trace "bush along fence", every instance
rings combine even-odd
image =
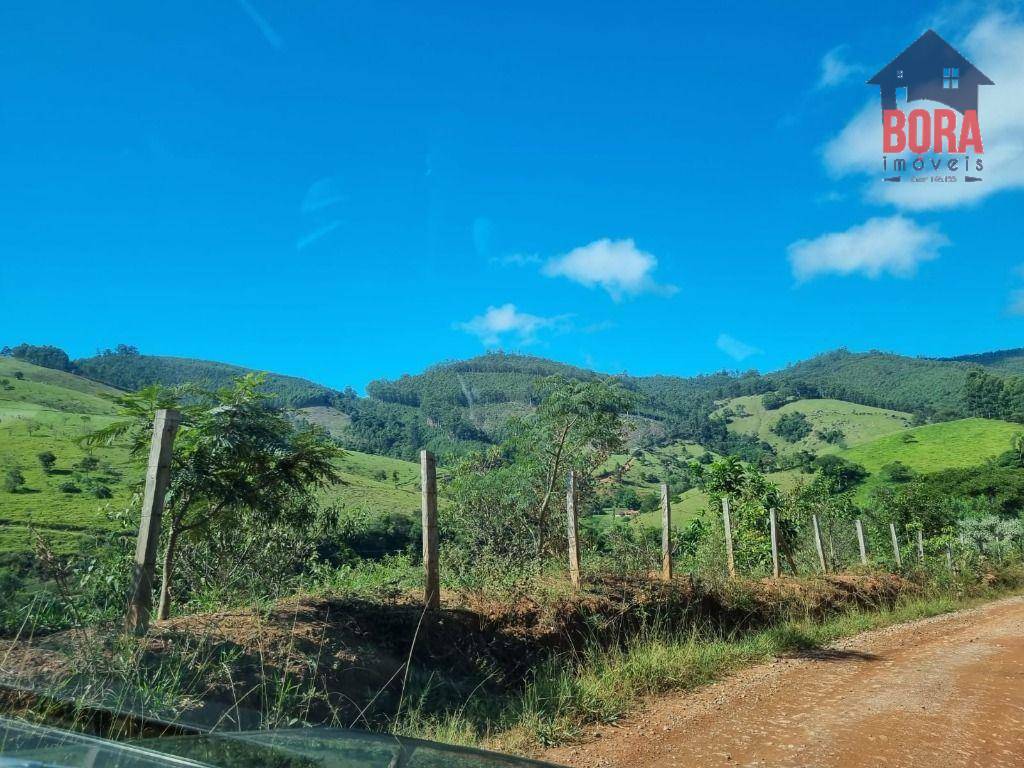
[[[888,522],[891,559],[876,524],[871,542],[878,556],[872,556],[861,517],[846,519],[813,513],[797,527],[783,512],[778,496],[769,493],[756,509],[752,525],[759,530],[753,538],[750,533],[751,519],[750,506],[734,506],[736,483],[720,492],[721,534],[715,559],[727,578],[765,575],[764,565],[753,566],[752,550],[770,541],[770,576],[781,579],[784,565],[793,576],[802,568],[824,574],[833,573],[851,565],[888,567],[898,571],[905,571],[904,557],[914,559],[906,567],[924,566],[926,562],[955,574],[959,559],[953,552],[970,553],[972,542],[980,553],[984,545],[966,539],[962,532],[957,540],[950,531],[934,532],[927,540],[921,522],[911,522],[904,527],[905,542],[901,542],[896,523]],[[171,454],[181,414],[172,409],[158,410],[154,420],[136,554],[125,623],[128,632],[145,633],[152,615],[152,598],[164,500],[170,481]],[[434,455],[428,451],[420,452],[422,555],[425,608],[440,609],[440,576],[437,467]],[[579,493],[581,479],[571,470],[565,474],[565,531],[567,575],[573,588],[579,589],[583,580]],[[670,582],[676,569],[673,557],[680,547],[672,525],[672,503],[669,483],[660,482],[660,567],[651,568],[651,576]],[[767,551],[759,551],[757,563],[767,563]],[[803,553],[802,566],[798,564],[797,550]],[[734,518],[737,509],[741,512],[739,522]],[[719,559],[724,551],[724,563]]]

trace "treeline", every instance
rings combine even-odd
[[[1024,423],[1024,376],[1000,376],[991,374],[984,371],[976,370],[968,374],[964,389],[964,402],[967,413],[972,416],[1001,419],[1020,423]]]

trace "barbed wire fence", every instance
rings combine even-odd
[[[1008,529],[1000,536],[972,529],[928,531],[919,519],[898,526],[893,522],[840,513],[833,509],[802,509],[787,505],[761,505],[720,495],[720,516],[712,516],[710,526],[701,519],[689,532],[674,526],[670,483],[660,481],[657,513],[661,530],[643,525],[614,528],[605,540],[612,552],[589,552],[581,523],[580,480],[571,469],[565,476],[565,572],[573,589],[580,589],[588,576],[610,571],[622,575],[640,575],[670,583],[681,574],[684,562],[690,575],[696,570],[715,573],[726,579],[829,575],[853,569],[875,568],[903,574],[922,568],[943,569],[952,576],[976,564],[980,558],[1004,558],[1024,546],[1021,531]],[[135,562],[125,624],[128,631],[144,634],[150,619],[156,559],[164,497],[169,481],[171,451],[180,414],[172,410],[159,410],[155,417]],[[420,455],[423,602],[426,609],[439,609],[441,589],[437,467],[434,455],[425,449]]]

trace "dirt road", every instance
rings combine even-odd
[[[963,612],[866,633],[831,648],[750,668],[723,682],[694,693],[660,697],[628,721],[594,730],[588,744],[551,750],[543,757],[556,763],[591,768],[633,768],[707,766],[827,766],[841,768],[868,766],[931,768],[971,766],[1024,768],[1024,597],[1015,597]]]

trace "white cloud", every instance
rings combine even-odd
[[[787,250],[794,276],[800,283],[827,273],[847,275],[858,273],[875,279],[885,273],[900,277],[908,277],[914,274],[919,263],[936,258],[939,250],[950,242],[936,227],[922,226],[900,215],[886,218],[878,217],[844,231],[825,234],[811,240],[802,240],[792,243]]]
[[[820,68],[821,69],[817,87],[821,89],[834,87],[842,84],[854,76],[863,72],[865,68],[861,65],[852,63],[844,60],[843,55],[848,46],[840,45],[827,52],[822,58]]]
[[[748,344],[726,333],[723,333],[718,336],[716,343],[717,348],[737,361],[741,361],[751,356],[762,353],[762,350]]]
[[[678,289],[674,286],[656,283],[651,275],[658,263],[656,257],[649,253],[638,249],[632,239],[612,240],[605,238],[574,249],[566,254],[550,259],[543,267],[543,274],[550,277],[562,276],[588,287],[602,287],[616,301],[643,293],[652,293],[668,296],[674,294]]]
[[[951,36],[949,40],[994,81],[995,85],[980,87],[979,120],[985,148],[983,182],[925,183],[915,184],[882,182],[880,97],[877,91],[824,148],[822,157],[829,172],[836,177],[855,176],[869,178],[864,190],[865,199],[875,203],[892,205],[904,210],[922,210],[945,209],[971,204],[1000,191],[1024,188],[1024,98],[1024,58],[1019,54],[1024,48],[1024,22],[1019,17],[994,11],[979,19],[961,40]],[[929,102],[914,102],[915,107],[929,108]]]
[[[555,330],[565,327],[569,316],[542,317],[518,311],[514,304],[507,303],[499,307],[489,306],[484,313],[473,318],[467,322],[456,324],[456,328],[476,336],[486,345],[494,345],[508,339],[527,346],[537,341],[537,332],[547,329]]]

